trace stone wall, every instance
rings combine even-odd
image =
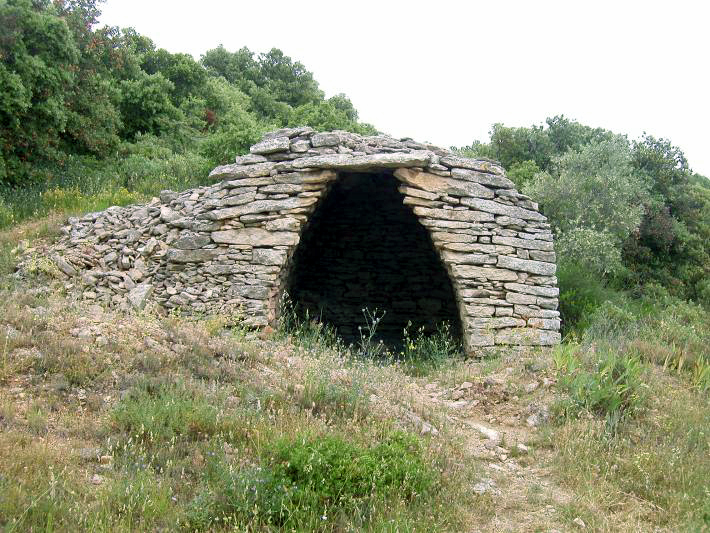
[[[306,225],[340,177],[362,172],[387,180],[397,179],[401,202],[426,230],[448,276],[467,349],[498,344],[547,345],[560,342],[554,250],[550,228],[532,200],[517,192],[500,167],[491,161],[467,159],[430,145],[381,136],[364,137],[344,132],[315,133],[308,127],[273,131],[252,147],[249,155],[237,157],[234,164],[217,167],[210,175],[217,183],[179,193],[166,191],[147,205],[114,208],[70,220],[63,238],[54,246],[54,259],[73,287],[80,286],[83,297],[114,306],[141,307],[150,299],[163,306],[211,313],[240,312],[248,325],[263,326],[276,322],[279,300],[301,255],[313,254],[306,231],[303,248],[293,257]],[[422,315],[409,296],[399,299],[390,294],[383,304],[393,308],[396,302],[406,302],[415,320]],[[451,302],[437,281],[430,291],[445,309]],[[419,272],[410,275],[413,296],[420,300]],[[399,237],[421,243],[410,224]],[[392,209],[391,189],[381,188],[388,197],[387,209]],[[352,249],[365,257],[380,252]],[[394,231],[385,235],[393,244],[399,236]],[[438,270],[429,262],[434,280]],[[399,224],[403,216],[390,219]],[[373,304],[363,300],[362,307]]]

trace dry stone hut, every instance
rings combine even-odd
[[[279,303],[286,291],[294,303],[336,327],[343,336],[353,335],[364,322],[363,308],[384,310],[381,333],[399,334],[410,321],[412,328],[430,330],[447,320],[462,337],[467,350],[496,345],[551,345],[560,342],[558,305],[552,231],[534,201],[517,192],[501,167],[491,161],[467,159],[431,145],[381,136],[365,137],[342,131],[318,133],[307,127],[270,132],[244,156],[211,172],[215,184],[178,193],[166,191],[146,205],[113,208],[71,220],[53,256],[60,269],[71,278],[79,278],[84,297],[115,305],[141,307],[150,299],[167,308],[180,308],[206,313],[241,312],[249,325],[265,326],[278,321]]]

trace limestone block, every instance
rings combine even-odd
[[[292,164],[293,168],[311,168],[353,170],[364,170],[372,168],[390,168],[420,166],[426,165],[433,153],[424,150],[405,153],[377,153],[369,155],[357,156],[346,154],[333,154],[310,157],[295,160]]]
[[[426,227],[447,229],[450,230],[463,230],[486,231],[482,225],[470,222],[430,218],[420,218],[420,223]]]
[[[550,241],[531,239],[525,239],[505,236],[493,235],[492,238],[493,243],[498,244],[506,245],[518,248],[549,251],[553,251],[553,243]]]
[[[256,199],[256,192],[254,191],[244,193],[226,196],[221,199],[208,201],[205,205],[209,207],[217,207],[215,208],[234,206],[243,205],[253,201]],[[239,189],[231,189],[234,190],[241,190]]]
[[[277,194],[281,193],[288,194],[296,194],[300,193],[304,189],[300,186],[295,184],[273,184],[275,185],[270,185],[259,187],[258,191],[262,193],[273,194]]]
[[[482,211],[495,214],[502,215],[528,220],[546,220],[545,216],[538,212],[524,209],[517,207],[508,205],[495,201],[476,198],[461,198],[461,204]]]
[[[495,311],[495,307],[493,306],[469,305],[465,305],[467,316],[472,317],[490,317],[494,315]]]
[[[484,251],[478,248],[475,248],[476,244],[475,243],[476,238],[466,233],[439,232],[435,231],[431,233],[432,240],[435,242],[447,243],[456,243],[458,244],[465,243],[463,248],[445,246],[445,248],[450,249],[453,251]],[[494,247],[490,246],[492,252]]]
[[[559,317],[559,311],[554,310],[540,309],[540,308],[516,304],[514,307],[514,315],[520,316],[524,318],[555,318]]]
[[[206,217],[211,220],[223,220],[237,217],[247,214],[282,211],[310,206],[317,202],[318,198],[310,198],[291,197],[281,200],[258,200],[244,205],[212,211],[205,214]]]
[[[547,319],[541,318],[529,318],[527,321],[527,325],[530,327],[535,328],[551,330],[555,330],[556,331],[560,329],[561,321],[557,318],[551,318]]]
[[[279,231],[298,231],[302,224],[297,218],[285,216],[271,220],[267,221],[264,226],[265,229],[272,232]]]
[[[341,138],[340,134],[327,132],[328,133],[318,133],[314,134],[311,138],[311,145],[314,147],[335,146],[341,143]]]
[[[455,278],[485,278],[490,280],[507,281],[513,281],[517,280],[517,273],[508,270],[490,267],[481,267],[466,265],[452,265],[452,271]]]
[[[265,265],[283,265],[286,259],[286,255],[285,251],[265,248],[255,248],[253,251],[253,256],[252,261],[254,264]]]
[[[245,165],[259,163],[267,162],[267,160],[264,156],[255,154],[249,154],[245,155],[236,157],[234,163],[237,165]]]
[[[440,164],[450,168],[456,167],[462,169],[468,169],[485,173],[494,174],[500,176],[504,176],[505,173],[503,169],[500,165],[493,162],[481,159],[471,159],[450,154],[447,154],[439,159]]]
[[[153,292],[153,285],[149,283],[142,283],[131,289],[127,296],[129,303],[136,309],[143,309],[147,301]]]
[[[535,305],[537,301],[537,297],[532,295],[521,294],[513,292],[508,292],[506,295],[506,301],[513,304],[517,304],[530,305],[530,304]]]
[[[414,213],[419,216],[435,219],[441,219],[465,222],[470,222],[493,221],[493,215],[485,212],[465,210],[443,209],[432,209],[424,207],[414,207]]]
[[[172,244],[173,247],[185,250],[192,250],[201,248],[211,243],[211,238],[207,235],[190,233],[186,233],[174,242]]]
[[[167,261],[173,263],[182,263],[205,262],[211,260],[217,256],[220,252],[218,249],[200,250],[192,250],[170,249],[167,252],[166,257]]]
[[[491,331],[487,330],[471,330],[466,333],[466,345],[469,347],[474,347],[493,346],[495,343],[495,335]]]
[[[253,187],[268,185],[276,183],[275,177],[269,176],[264,177],[246,178],[239,178],[222,182],[222,186],[230,190],[235,189],[249,189]],[[234,191],[236,194],[242,191]]]
[[[488,254],[467,254],[447,251],[443,251],[442,256],[443,260],[448,263],[463,264],[496,264],[496,257]]]
[[[553,275],[556,270],[556,265],[553,263],[549,263],[537,261],[522,259],[516,257],[502,255],[498,257],[498,267],[519,271],[528,272],[535,274],[546,275]]]
[[[467,325],[472,328],[479,329],[495,329],[515,327],[524,327],[526,324],[525,320],[509,317],[494,317],[490,318],[475,318],[467,320]]]
[[[210,178],[223,180],[241,178],[254,178],[268,176],[273,169],[276,163],[272,162],[267,162],[250,165],[229,164],[216,167],[209,175]]]
[[[547,252],[534,250],[530,250],[529,253],[530,258],[534,260],[549,262],[556,262],[556,254],[553,252]]]
[[[405,196],[403,200],[403,205],[417,206],[421,206],[431,208],[438,208],[442,206],[444,202],[437,201],[433,201],[415,197],[411,196]]]
[[[559,294],[559,289],[556,287],[549,287],[535,286],[516,283],[505,283],[504,286],[507,290],[549,298],[556,298]]]
[[[305,140],[301,140],[297,141],[291,141],[290,148],[291,152],[298,153],[305,153],[310,149],[311,145],[309,141]]]
[[[160,219],[164,222],[171,222],[176,220],[182,216],[180,214],[169,207],[165,206],[160,208]]]
[[[287,246],[297,244],[299,238],[298,233],[282,231],[271,232],[261,228],[245,228],[239,229],[212,232],[212,240],[218,243],[257,246]]]
[[[554,298],[550,299],[546,298],[537,298],[537,305],[543,309],[556,310],[559,304],[558,299]]]
[[[288,136],[281,136],[277,137],[266,139],[254,145],[250,149],[251,154],[268,154],[285,151],[288,151],[290,146],[290,140]]]
[[[443,193],[455,196],[467,196],[483,198],[493,198],[495,195],[494,191],[476,182],[466,181],[443,177],[409,168],[400,168],[394,171],[394,176],[407,184],[429,192]]]
[[[409,187],[405,185],[400,185],[398,188],[399,191],[406,196],[411,196],[425,199],[430,200],[437,200],[440,196],[439,194],[430,192],[417,188],[413,187]]]
[[[527,345],[531,346],[538,345],[552,345],[559,344],[561,340],[561,334],[555,331],[536,329],[524,329],[519,329],[499,330],[495,335],[495,344]]]

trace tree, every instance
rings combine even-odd
[[[146,51],[142,56],[140,65],[142,69],[149,74],[161,74],[173,84],[173,89],[170,94],[173,104],[179,107],[186,98],[200,94],[204,89],[208,74],[203,66],[198,63],[188,54],[181,53],[173,54],[164,49]]]
[[[540,202],[543,210],[558,236],[558,251],[561,259],[572,260],[589,263],[589,258],[599,255],[610,255],[604,252],[607,248],[615,250],[612,256],[620,257],[621,243],[640,226],[643,209],[643,202],[647,195],[647,187],[633,172],[629,145],[625,137],[617,136],[610,140],[594,141],[586,145],[578,152],[569,152],[552,160],[553,172],[540,172],[524,190],[528,194]],[[599,265],[589,264],[590,268],[602,274],[608,273],[606,268],[599,272]],[[620,261],[614,260],[608,271],[619,268]]]
[[[679,296],[703,300],[710,306],[710,293],[706,289],[706,281],[710,273],[710,187],[706,178],[692,176],[684,153],[669,141],[644,134],[640,140],[633,143],[632,162],[636,172],[645,182],[651,193],[644,206],[644,215],[639,230],[629,237],[624,244],[624,261],[634,274],[638,283],[659,282]]]
[[[74,71],[79,55],[66,22],[59,18],[46,2],[31,2],[27,0],[9,0],[0,7],[0,26],[3,30],[0,42],[0,144],[3,164],[0,168],[0,183],[19,185],[26,181],[32,173],[30,165],[58,159],[61,155],[57,149],[60,134],[66,127],[68,116],[65,103],[75,78]]]
[[[181,118],[179,110],[172,104],[169,96],[174,88],[173,83],[167,79],[160,73],[150,75],[143,73],[138,79],[121,81],[121,111],[124,123],[123,134],[124,138],[133,139],[137,133],[152,133],[158,135],[171,128]]]

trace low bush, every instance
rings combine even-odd
[[[434,490],[437,480],[436,472],[423,460],[421,444],[415,436],[399,431],[389,431],[377,443],[359,444],[336,434],[321,435],[303,434],[280,438],[265,447],[261,465],[247,466],[235,471],[216,460],[207,472],[210,486],[196,496],[188,514],[192,527],[206,529],[217,523],[226,523],[236,528],[265,526],[278,527],[285,530],[319,530],[325,524],[337,523],[340,516],[358,517],[361,523],[366,523],[374,508],[392,498],[411,501]]]
[[[644,367],[638,358],[624,354],[620,354],[608,348],[583,352],[574,345],[565,345],[556,350],[555,361],[559,374],[559,387],[567,393],[567,397],[559,402],[557,408],[560,414],[566,417],[575,417],[588,413],[605,418],[612,429],[620,421],[636,413],[643,406],[646,386],[642,378]]]

